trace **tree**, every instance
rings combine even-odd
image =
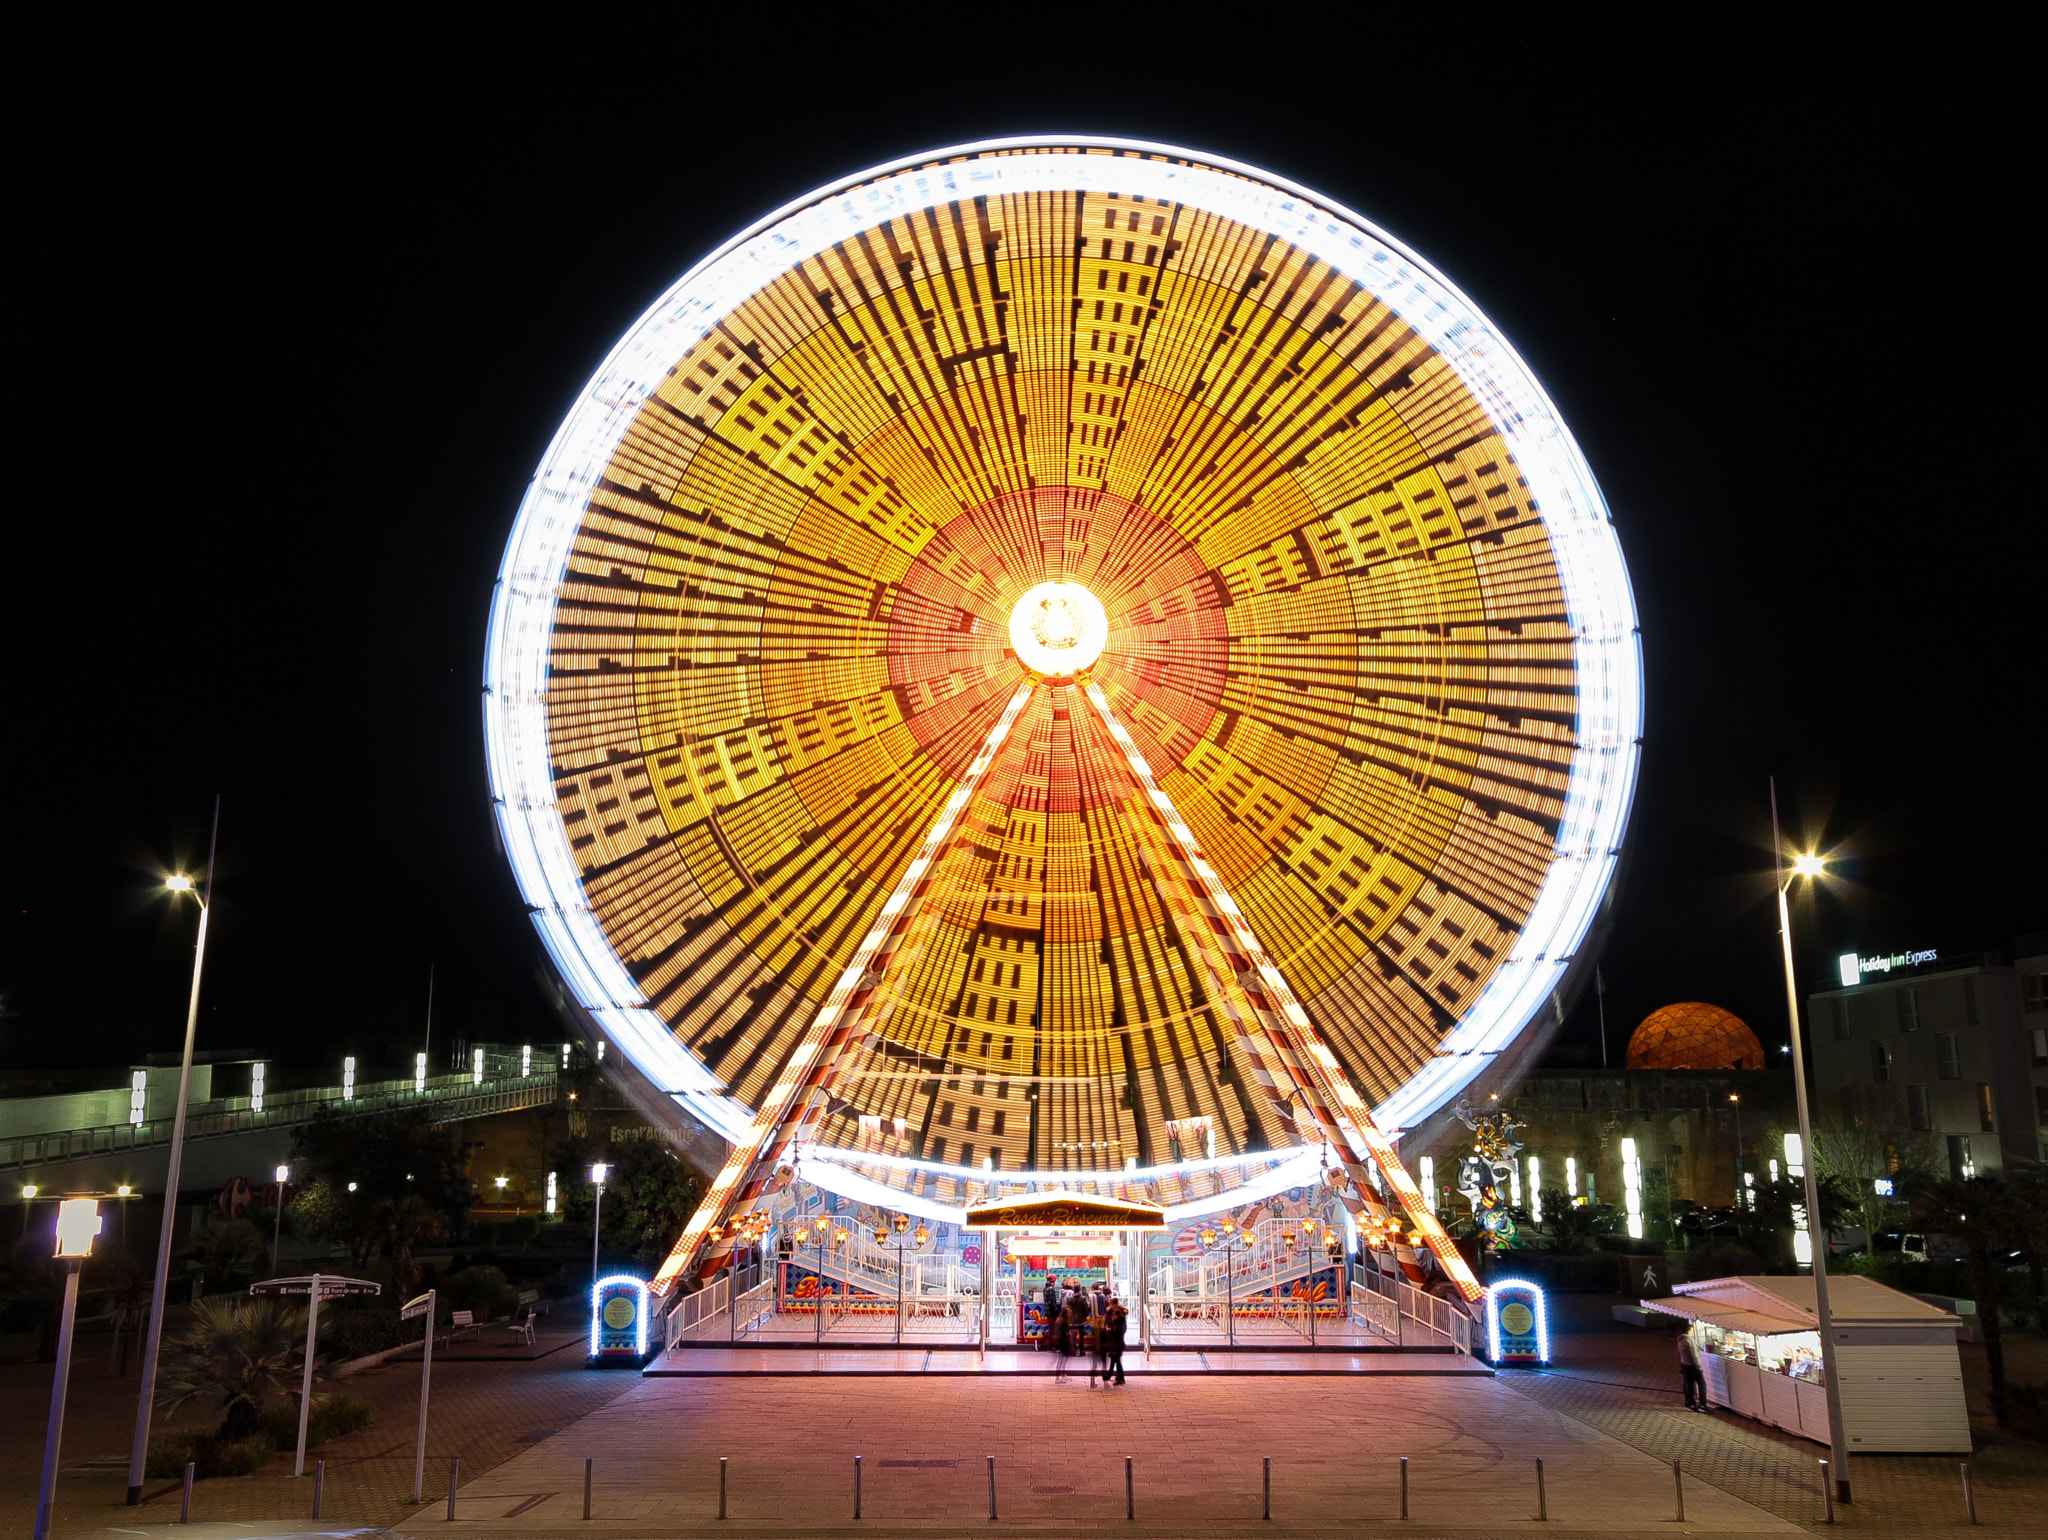
[[[233,1287],[232,1270],[236,1263],[253,1260],[263,1255],[266,1248],[264,1239],[253,1223],[246,1219],[236,1219],[227,1223],[208,1226],[193,1233],[180,1253],[199,1262],[202,1268],[201,1294],[219,1293]]]
[[[657,1264],[665,1259],[701,1199],[704,1184],[664,1143],[650,1139],[626,1144],[610,1163],[602,1214],[601,1249],[646,1264]],[[565,1219],[570,1225],[589,1226],[595,1197],[588,1170],[593,1149],[582,1141],[571,1140],[560,1149],[555,1169],[567,1197]]]
[[[1908,1129],[1901,1098],[1882,1094],[1887,1088],[1865,1088],[1850,1107],[1827,1106],[1812,1121],[1815,1169],[1823,1178],[1834,1178],[1852,1198],[1850,1221],[1864,1228],[1867,1254],[1874,1254],[1876,1237],[1893,1217],[1899,1200],[1878,1193],[1876,1182],[1887,1177],[1899,1185],[1916,1175],[1934,1175],[1935,1148],[1933,1134]]]
[[[1561,1189],[1551,1188],[1542,1192],[1542,1203],[1546,1219],[1545,1229],[1551,1240],[1552,1249],[1562,1254],[1577,1254],[1591,1251],[1594,1237],[1606,1227],[1601,1213],[1594,1205],[1577,1201]]]
[[[1797,1216],[1805,1209],[1807,1200],[1804,1179],[1786,1173],[1776,1181],[1760,1181],[1752,1190],[1755,1196],[1755,1210],[1745,1215],[1751,1229],[1750,1239],[1754,1240],[1756,1230],[1773,1231],[1778,1265],[1788,1270],[1796,1267]],[[1855,1197],[1838,1178],[1816,1173],[1816,1188],[1821,1212],[1816,1223],[1809,1219],[1809,1230],[1815,1245],[1822,1245],[1825,1234],[1851,1223],[1855,1212]]]
[[[162,1409],[171,1413],[196,1399],[213,1398],[224,1413],[218,1437],[227,1442],[249,1438],[258,1428],[265,1404],[272,1395],[289,1393],[296,1377],[305,1334],[305,1312],[271,1296],[248,1300],[203,1300],[195,1305],[192,1326],[169,1340],[174,1351],[159,1383]]]
[[[1911,1223],[1923,1232],[1945,1234],[1964,1245],[1979,1328],[1983,1334],[1994,1416],[2001,1426],[2008,1422],[2008,1411],[1997,1281],[1991,1257],[2010,1248],[2014,1234],[2033,1221],[2019,1210],[2027,1205],[2025,1194],[2018,1203],[2004,1184],[1990,1177],[1922,1177],[1911,1180],[1906,1195]]]

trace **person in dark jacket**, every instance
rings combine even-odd
[[[1111,1383],[1112,1373],[1116,1385],[1125,1385],[1123,1357],[1126,1340],[1128,1313],[1125,1307],[1112,1295],[1107,1298],[1098,1330],[1099,1357],[1105,1386]]]
[[[1044,1315],[1048,1333],[1052,1331],[1063,1304],[1063,1295],[1056,1275],[1048,1273],[1043,1295]]]

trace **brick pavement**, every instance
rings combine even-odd
[[[1676,1459],[1704,1480],[1803,1527],[1825,1530],[1818,1464],[1826,1447],[1726,1411],[1705,1415],[1684,1411],[1670,1336],[1612,1323],[1607,1296],[1562,1296],[1551,1303],[1556,1364],[1546,1372],[1503,1375],[1503,1386],[1661,1460]],[[1839,1512],[1833,1530],[1922,1536],[1967,1535],[1957,1458],[1858,1455],[1849,1471],[1857,1501]],[[1981,1525],[2037,1530],[2039,1521],[2027,1518],[2048,1500],[2048,1447],[1995,1433],[1987,1416],[1973,1417],[1979,1446],[1970,1463]],[[2015,1356],[2025,1363],[2035,1345],[2025,1341]],[[1967,1379],[1973,1350],[1964,1348]]]
[[[201,1481],[195,1485],[194,1518],[233,1520],[310,1515],[312,1460],[327,1460],[324,1517],[387,1524],[412,1509],[410,1499],[419,1379],[418,1362],[378,1368],[348,1380],[345,1389],[370,1401],[376,1415],[370,1426],[309,1452],[307,1479],[293,1480],[289,1452],[256,1476]],[[466,1473],[480,1474],[638,1385],[637,1375],[588,1372],[573,1349],[534,1361],[435,1363],[426,1489],[445,1493],[448,1457],[459,1453]],[[152,1480],[141,1511],[123,1506],[137,1379],[108,1377],[103,1337],[86,1335],[72,1373],[55,1526],[63,1535],[128,1521],[146,1523],[177,1519],[177,1483]],[[31,1529],[48,1408],[50,1365],[0,1362],[0,1447],[11,1452],[0,1463],[0,1535],[27,1534]],[[157,1429],[200,1429],[218,1425],[218,1412],[191,1408],[174,1419],[158,1418]]]
[[[585,1457],[594,1457],[597,1533],[700,1533],[715,1526],[717,1457],[731,1458],[728,1529],[760,1534],[851,1532],[852,1455],[864,1455],[864,1530],[1169,1534],[1200,1532],[1355,1533],[1398,1522],[1399,1456],[1411,1456],[1411,1532],[1500,1534],[1535,1528],[1534,1457],[1546,1458],[1551,1531],[1561,1534],[1794,1534],[1794,1526],[1700,1482],[1687,1489],[1687,1528],[1673,1526],[1669,1468],[1484,1378],[1334,1379],[1160,1377],[1109,1390],[1023,1377],[861,1379],[825,1375],[811,1380],[649,1379],[580,1423],[461,1487],[452,1525],[440,1504],[403,1522],[407,1535],[578,1533]],[[1139,1522],[1124,1522],[1123,1454],[1134,1455]],[[1261,1457],[1274,1458],[1274,1524],[1261,1523]],[[986,1457],[996,1456],[1002,1522],[987,1524]]]

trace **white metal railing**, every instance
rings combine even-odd
[[[1351,1296],[1352,1318],[1372,1333],[1390,1338],[1396,1342],[1400,1340],[1400,1316],[1398,1306],[1394,1300],[1367,1289],[1354,1289]]]
[[[721,1274],[703,1289],[682,1296],[668,1314],[666,1346],[672,1348],[685,1337],[700,1333],[704,1326],[725,1312],[731,1305],[731,1282],[729,1274]]]
[[[1458,1350],[1469,1355],[1472,1351],[1472,1322],[1469,1313],[1461,1307],[1439,1297],[1427,1294],[1404,1282],[1397,1282],[1397,1299],[1400,1314],[1417,1322],[1438,1335],[1449,1339]]]
[[[773,1321],[776,1311],[776,1280],[771,1276],[740,1295],[733,1305],[732,1314],[733,1336],[740,1337],[759,1330]]]

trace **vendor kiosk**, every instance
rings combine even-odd
[[[1829,1283],[1844,1430],[1851,1453],[1965,1453],[1972,1449],[1955,1336],[1958,1318],[1866,1277],[1831,1274]],[[1669,1297],[1641,1300],[1644,1309],[1683,1318],[1698,1351],[1710,1402],[1824,1444],[1830,1438],[1812,1277],[1753,1276],[1679,1284]]]

